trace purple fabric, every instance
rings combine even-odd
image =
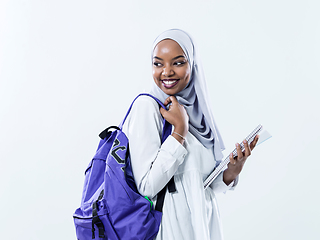
[[[98,217],[103,222],[105,238],[99,238],[99,234],[98,227],[94,225],[95,239],[109,239],[115,240],[119,239],[146,240],[152,239],[157,235],[161,221],[162,213],[150,208],[150,202],[138,193],[134,181],[128,151],[128,140],[124,133],[120,130],[116,130],[109,134],[109,136],[100,141],[98,149],[94,157],[87,168],[85,175],[85,180],[82,197],[81,206],[74,212],[74,221],[78,240],[85,240],[92,239],[92,205],[97,200]],[[163,131],[162,142],[171,134],[171,125],[165,122]],[[121,128],[131,108],[130,107],[125,118],[119,126]],[[98,200],[102,190],[104,190],[102,199]],[[156,99],[163,108],[165,106]],[[151,95],[147,94],[140,94],[143,95]]]

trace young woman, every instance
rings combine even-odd
[[[224,145],[213,118],[208,98],[206,84],[192,38],[185,32],[176,28],[163,32],[154,42],[152,53],[152,66],[154,83],[151,94],[161,100],[167,106],[168,110],[160,109],[158,103],[148,96],[141,96],[136,100],[123,128],[130,142],[130,155],[135,182],[140,193],[155,202],[157,194],[168,182],[174,176],[176,191],[172,193],[166,192],[163,209],[163,216],[159,232],[156,239],[173,240],[218,240],[223,239],[215,195],[220,192],[225,192],[235,187],[237,183],[237,178],[247,158],[258,141],[257,137],[250,146],[244,141],[245,151],[242,153],[237,143],[238,158],[230,157],[230,162],[227,169],[223,171],[205,191],[202,182],[222,159],[222,152]],[[173,125],[173,132],[161,145],[162,123],[163,118]]]

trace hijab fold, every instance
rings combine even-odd
[[[154,49],[159,42],[165,39],[171,39],[177,42],[184,52],[191,68],[191,76],[188,85],[181,91],[175,95],[179,103],[185,107],[189,117],[189,131],[207,148],[213,148],[214,155],[217,162],[221,161],[223,157],[222,150],[225,149],[221,136],[216,126],[211,109],[206,83],[200,61],[196,53],[194,42],[190,36],[185,32],[179,29],[171,29],[164,32],[157,37],[153,44],[152,51],[152,58]],[[159,99],[163,102],[170,96],[166,94],[154,83],[151,90],[151,94]]]

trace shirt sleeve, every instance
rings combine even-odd
[[[225,184],[223,180],[223,172],[224,172],[223,170],[209,186],[214,192],[215,193],[222,193],[220,192],[226,193],[227,190],[234,190],[238,182],[239,177],[237,176],[235,180],[233,181],[228,185]]]
[[[161,139],[163,123],[162,122],[163,119],[160,113],[158,104],[151,98],[147,96],[140,96],[135,102],[122,129],[128,138],[129,140],[129,147],[132,169],[136,185],[140,194],[153,198],[169,181],[175,173],[181,163],[184,161],[187,151],[175,138],[170,135],[161,146]]]

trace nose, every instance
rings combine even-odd
[[[164,68],[163,67],[162,75],[168,77],[174,75],[174,73],[173,69],[169,66],[168,66]]]

